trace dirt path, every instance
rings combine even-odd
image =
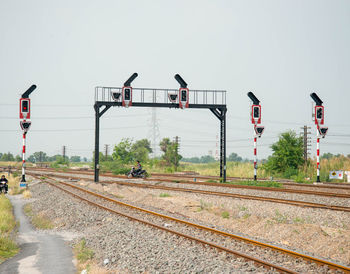
[[[33,228],[24,214],[22,209],[25,202],[19,195],[15,196],[9,196],[14,209],[15,216],[20,225],[18,235],[19,245],[21,250],[17,255],[1,264],[0,267],[0,273],[15,274],[24,274],[49,273],[53,274],[70,273],[76,273],[75,267],[73,263],[73,257],[72,250],[65,241],[62,236],[52,234],[42,231],[37,231]]]

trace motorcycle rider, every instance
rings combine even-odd
[[[8,181],[5,177],[5,175],[2,175],[0,179],[0,187],[1,187],[3,186],[5,190],[5,195],[8,191]]]
[[[134,174],[138,174],[140,171],[141,173],[142,167],[139,160],[135,161],[137,162],[136,168],[134,172],[136,173]]]

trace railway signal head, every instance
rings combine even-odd
[[[172,103],[176,103],[177,102],[178,94],[174,93],[176,94],[170,94],[169,92],[168,97],[169,99]]]
[[[21,98],[20,101],[20,119],[30,119],[30,99],[28,98]]]
[[[325,107],[316,105],[315,108],[315,124],[323,125],[324,123],[324,108]]]
[[[255,126],[254,128],[256,135],[260,138],[262,134],[264,131],[264,126]]]
[[[323,139],[325,137],[328,131],[328,127],[318,127],[318,130],[320,134],[322,137]]]
[[[313,99],[317,106],[322,106],[323,102],[318,96],[316,93],[311,93],[310,95],[312,99]]]
[[[30,127],[31,123],[32,122],[28,121],[23,120],[25,121],[20,121],[20,123],[21,129],[25,132],[23,133],[27,133]]]
[[[132,87],[128,86],[126,86],[122,88],[122,105],[126,107],[128,107],[132,105]]]
[[[254,105],[259,105],[260,101],[258,99],[252,92],[248,92],[247,94],[248,96],[252,101]]]
[[[121,93],[120,92],[112,91],[111,94],[112,99],[115,101],[120,101],[121,97]]]
[[[183,108],[188,108],[189,106],[189,89],[187,88],[180,88],[179,91],[179,104],[180,108],[185,109]]]
[[[252,113],[251,111],[252,123],[255,124],[260,124],[261,122],[261,106],[259,105],[252,105]]]

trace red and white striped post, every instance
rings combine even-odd
[[[30,121],[26,121],[26,119],[30,119],[30,109],[31,111],[29,95],[36,89],[36,85],[32,85],[29,89],[24,92],[21,97],[19,103],[19,118],[24,120],[20,121],[21,130],[22,129],[23,131],[23,137],[22,158],[22,176],[20,184],[20,187],[24,187],[28,186],[24,183],[26,182],[25,177],[25,167],[26,139],[26,135],[28,131],[31,124],[31,122]]]
[[[317,152],[316,150],[317,170],[317,182],[320,182],[320,150],[319,152],[320,141],[321,135],[323,139],[328,131],[328,127],[323,127],[324,121],[324,109],[323,102],[318,96],[316,93],[311,93],[310,95],[316,104],[314,108],[314,120],[316,127],[317,147],[316,146]]]
[[[26,159],[25,161],[26,145],[26,133],[23,129],[23,140],[22,157],[22,177],[21,182],[26,182],[25,177],[25,165]],[[25,120],[24,121],[25,123]]]
[[[317,123],[317,130],[316,128],[317,134],[317,142],[316,151],[317,149],[316,153],[317,167],[317,182],[320,182],[320,152],[319,148],[320,146],[320,137],[319,130],[319,126]]]
[[[261,123],[261,107],[260,102],[257,98],[252,92],[247,92],[248,97],[252,100],[253,105],[251,105],[251,122],[254,126],[254,181],[258,180],[257,179],[257,167],[258,169],[257,162],[257,137],[261,137],[262,134],[264,130],[264,126],[259,126],[257,125]]]
[[[255,135],[254,140],[254,179],[256,182],[257,178],[257,138]]]

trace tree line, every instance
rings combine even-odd
[[[45,152],[41,151],[31,154],[26,160],[26,161],[34,163],[41,162],[54,162],[58,161],[69,162],[67,161],[74,162],[86,162],[89,160],[85,157],[77,156],[72,156],[70,157],[66,156],[65,158],[61,155],[48,156]],[[8,162],[12,161],[21,162],[22,160],[22,156],[18,155],[14,156],[12,153],[8,152],[9,153],[0,153],[0,161],[4,162]]]

